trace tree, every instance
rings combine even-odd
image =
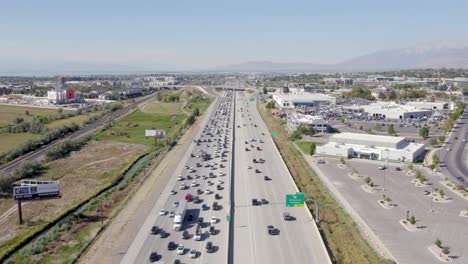
[[[422,127],[419,131],[419,135],[423,138],[426,139],[429,135],[429,128],[425,126],[426,127]]]
[[[31,113],[27,110],[25,110],[25,115],[29,116],[30,114]]]
[[[344,158],[342,157],[341,156],[340,161],[343,165],[347,163],[346,162]]]
[[[375,124],[374,129],[375,130],[380,131],[382,127],[381,124],[377,124],[379,123]]]
[[[316,151],[316,144],[312,142],[310,146],[309,154],[312,155],[314,155]]]
[[[442,249],[442,253],[446,255],[448,255],[450,252],[450,248],[449,247],[445,247]]]
[[[61,109],[60,107],[57,111],[58,113],[62,113],[63,111],[62,107]]]
[[[438,155],[436,154],[434,154],[433,157],[433,163],[435,167],[438,167],[440,164],[440,159]]]
[[[14,121],[15,124],[19,124],[23,122],[24,120],[24,118],[20,116],[19,116],[15,118]]]
[[[440,239],[436,239],[437,240],[433,243],[437,246],[440,247],[442,246],[442,243]]]
[[[412,215],[409,220],[409,222],[413,225],[416,223],[416,219],[414,215]]]
[[[363,180],[368,184],[371,182],[371,178],[368,176]]]
[[[437,139],[433,137],[433,139],[432,137],[429,141],[430,145],[434,147],[435,146],[438,144],[438,140]]]
[[[389,127],[388,125],[387,133],[388,131],[388,134],[392,135],[396,135],[396,132],[393,124],[392,123]]]
[[[199,116],[200,115],[200,111],[199,108],[195,108],[193,112],[193,113],[195,116]]]

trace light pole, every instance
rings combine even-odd
[[[387,153],[387,163],[383,171],[384,181],[383,186],[383,190],[385,193],[386,189],[385,190],[386,182],[386,171],[388,168],[389,152],[389,150],[387,149],[383,150]]]

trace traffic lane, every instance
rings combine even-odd
[[[167,232],[169,232],[171,237],[177,235],[173,228],[173,218],[169,218],[166,214],[165,216],[157,218],[156,223]],[[158,254],[162,255],[162,259],[172,259],[171,254],[166,254],[165,249],[167,249],[167,243],[174,240],[168,240],[166,239],[161,240],[167,240],[166,244],[164,241],[156,242],[158,251],[157,250]],[[177,195],[172,195],[167,198],[164,209],[169,210],[175,201],[179,201],[184,198],[182,192],[178,191]],[[149,261],[149,255],[151,252],[149,248],[156,248],[151,246],[155,244],[155,238],[150,236],[148,243],[144,243],[146,248],[142,250],[142,252],[147,252],[146,256],[146,260],[145,262]],[[139,257],[139,261],[145,261],[145,253],[144,253]],[[183,168],[180,168],[179,172],[183,173]],[[196,244],[192,243],[191,244],[192,247],[196,247]],[[203,247],[200,244],[198,252]],[[182,240],[173,239],[177,241],[175,242]],[[173,178],[177,178],[175,174]],[[166,216],[166,220],[162,219]],[[173,187],[174,186],[178,183],[174,183]],[[182,243],[181,241],[177,243]],[[168,187],[170,186],[168,183]]]

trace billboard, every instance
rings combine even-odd
[[[164,138],[166,137],[166,131],[162,130],[145,130],[145,137],[149,137]]]
[[[13,188],[13,197],[15,200],[22,199],[22,200],[40,198],[44,197],[59,196],[60,194],[60,187],[59,183],[51,183],[49,184],[30,185],[26,186],[18,186]]]

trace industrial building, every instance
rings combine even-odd
[[[315,93],[291,93],[283,94],[275,93],[273,95],[273,99],[280,108],[289,108],[304,107],[320,105],[324,104],[328,105],[329,104],[336,104],[336,98],[328,95]]]
[[[432,110],[419,108],[409,105],[405,105],[397,104],[393,102],[378,102],[367,105],[363,105],[355,106],[357,105],[349,106],[344,106],[342,109],[344,113],[367,113],[367,116],[372,117],[379,118],[400,120],[401,119],[405,119],[426,118],[431,116],[433,112]]]
[[[76,98],[75,91],[72,89],[64,89],[65,79],[61,76],[58,80],[54,90],[52,91],[48,91],[47,95],[49,96],[47,98],[50,104],[59,104],[73,102]]]
[[[329,138],[329,142],[323,145],[317,146],[316,153],[322,155],[343,157],[346,158],[357,158],[375,160],[389,160],[405,162],[415,162],[423,159],[425,151],[424,144],[412,143],[408,140],[402,137],[398,137],[375,135],[352,133],[340,133],[334,135]]]
[[[290,130],[290,131],[294,131],[301,126],[309,128],[311,127],[312,128],[317,132],[321,133],[325,133],[329,132],[330,128],[329,124],[325,121],[323,117],[319,116],[306,115],[298,113],[292,113],[287,115],[287,125]]]
[[[436,102],[418,101],[412,101],[408,102],[404,105],[411,106],[417,108],[423,109],[434,110],[440,110],[447,109],[448,107],[448,103],[444,102]]]

